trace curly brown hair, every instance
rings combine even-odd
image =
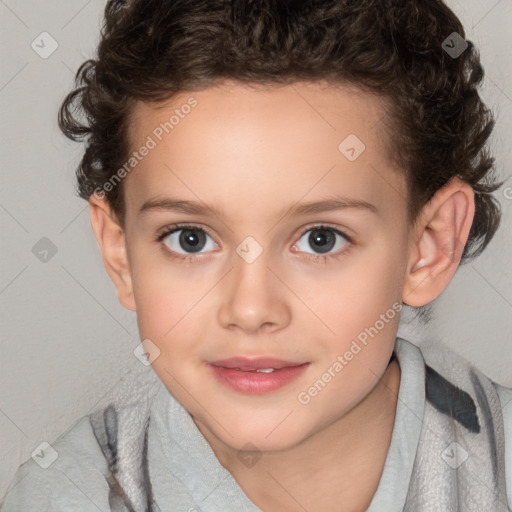
[[[287,84],[297,81],[327,81],[334,84],[350,84],[382,97],[391,106],[384,122],[389,129],[389,159],[405,174],[409,190],[408,211],[413,220],[435,193],[455,176],[471,185],[475,193],[476,212],[462,261],[480,254],[496,232],[500,221],[500,205],[491,194],[502,184],[494,181],[494,159],[485,146],[496,122],[476,90],[484,75],[478,52],[470,40],[466,49],[455,59],[441,45],[454,31],[465,40],[464,28],[455,14],[440,0],[108,0],[96,59],[85,60],[76,73],[74,90],[68,94],[59,110],[59,126],[65,135],[75,141],[87,139],[85,152],[76,172],[79,196],[86,199],[105,184],[126,160],[130,150],[127,132],[131,112],[136,100],[158,104],[179,92],[198,90],[230,79],[247,84]],[[125,208],[122,182],[105,195],[120,224],[124,227]]]

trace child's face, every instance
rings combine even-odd
[[[289,448],[339,419],[355,406],[364,407],[365,399],[385,372],[395,342],[410,245],[405,182],[386,160],[382,105],[377,98],[353,90],[325,88],[317,84],[297,84],[274,90],[250,90],[234,84],[229,88],[213,88],[178,95],[162,110],[138,103],[132,121],[134,150],[146,143],[148,134],[156,144],[125,180],[126,238],[134,299],[123,299],[126,307],[136,308],[141,339],[149,339],[161,350],[152,367],[170,391],[193,416],[202,431],[236,449],[251,442],[262,451]],[[304,367],[279,374],[213,370],[210,363],[235,358],[274,358]],[[210,205],[218,214],[141,208],[146,202],[170,199]],[[298,214],[291,211],[306,203],[339,199],[349,205],[334,210],[318,208]],[[192,224],[202,232],[178,232],[156,242],[158,233],[177,223]],[[175,114],[179,120],[168,134],[159,126]],[[351,139],[340,150],[338,146],[352,133],[367,146],[364,151]],[[191,96],[198,105],[182,109]],[[334,231],[311,229],[324,224]],[[333,230],[347,234],[351,242]],[[183,260],[182,255],[193,255],[193,259]]]

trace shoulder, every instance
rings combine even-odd
[[[509,506],[512,510],[512,388],[505,387],[493,381],[492,382],[497,392],[501,405],[504,424],[505,442],[505,466],[507,498]]]
[[[496,444],[495,448],[504,459],[504,469],[506,485],[506,494],[509,506],[512,511],[512,388],[505,387],[497,383],[478,369],[475,365],[443,343],[438,342],[420,346],[426,365],[426,399],[440,412],[451,416],[474,433],[480,432],[480,428],[490,428],[491,437],[484,437],[480,439],[493,439]],[[503,430],[497,426],[502,420]],[[502,431],[501,440],[496,435]]]
[[[40,452],[35,454],[20,466],[10,484],[0,508],[1,512],[72,511],[86,511],[110,510],[108,499],[109,486],[106,479],[107,463],[94,434],[88,415],[84,416],[74,424],[51,445],[43,445]]]
[[[509,429],[507,433],[512,434],[511,430],[512,428],[512,388],[505,387],[491,380],[492,383],[499,397],[505,424]]]
[[[509,417],[512,413],[512,388],[505,387],[491,380],[492,383],[496,390],[498,394],[503,411],[503,413]]]

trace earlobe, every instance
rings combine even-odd
[[[439,296],[449,283],[457,269],[472,225],[475,207],[474,202],[474,192],[470,185],[454,177],[450,182],[437,192],[431,200],[424,207],[414,227],[413,240],[407,272],[405,278],[402,299],[404,303],[414,307],[419,307],[429,303]]]
[[[126,240],[123,230],[116,220],[106,199],[100,199],[92,195],[89,201],[91,222],[92,228],[101,252],[104,265],[107,272],[116,287],[119,301],[124,307],[135,312],[136,308],[134,299],[133,286],[130,266],[127,253]]]

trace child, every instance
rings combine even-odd
[[[242,511],[508,511],[512,505],[512,390],[502,387],[450,350],[441,348],[433,365],[426,364],[420,349],[396,334],[404,304],[422,311],[447,287],[460,262],[478,255],[490,241],[499,224],[499,209],[491,194],[499,186],[491,181],[493,160],[484,147],[494,124],[476,89],[484,74],[477,53],[456,16],[439,0],[334,0],[300,1],[109,0],[97,59],[85,62],[77,73],[77,88],[64,100],[58,121],[67,137],[89,140],[77,174],[80,196],[90,201],[92,226],[121,305],[136,312],[144,355],[157,376],[135,375],[112,404],[82,419],[51,446],[60,456],[44,471],[31,459],[19,469],[1,511]]]

